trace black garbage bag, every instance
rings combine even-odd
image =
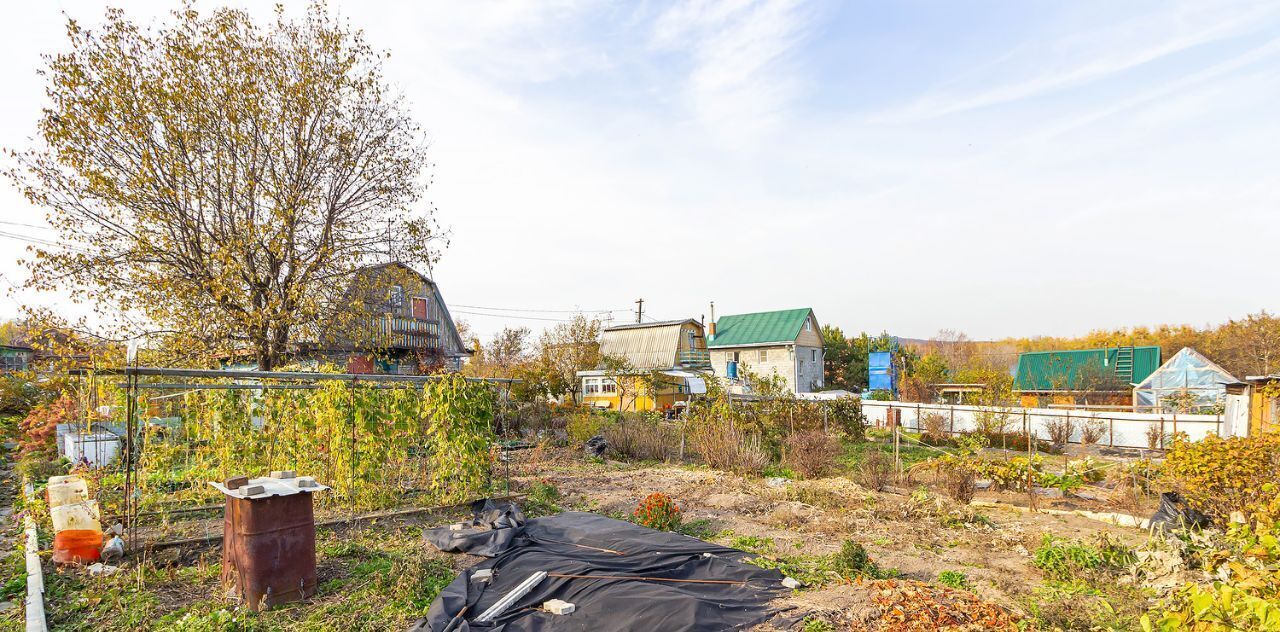
[[[1150,526],[1168,531],[1180,530],[1187,528],[1204,528],[1209,526],[1213,523],[1208,516],[1190,507],[1177,492],[1163,492],[1160,497],[1159,507],[1150,519]]]
[[[585,444],[585,450],[588,456],[601,457],[605,454],[609,447],[608,441],[601,435],[597,435],[590,438]]]

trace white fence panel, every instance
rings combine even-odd
[[[949,434],[976,430],[978,417],[985,412],[997,419],[1004,416],[1006,432],[1022,432],[1027,424],[1037,438],[1048,439],[1047,424],[1056,419],[1070,419],[1075,426],[1070,442],[1079,444],[1084,424],[1093,421],[1104,428],[1098,445],[1133,448],[1148,448],[1148,428],[1159,428],[1168,436],[1175,432],[1185,433],[1192,440],[1199,440],[1212,433],[1219,434],[1222,421],[1222,415],[1188,414],[1165,414],[1012,407],[1003,408],[963,405],[925,404],[890,401],[862,400],[862,407],[870,425],[884,426],[890,409],[901,410],[901,424],[908,429],[918,431],[922,428],[921,417],[930,414],[939,414],[946,420],[944,425]]]

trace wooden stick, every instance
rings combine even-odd
[[[461,619],[469,609],[469,606],[464,606],[446,625],[442,631],[443,632],[450,632]]]

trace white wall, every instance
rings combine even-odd
[[[1187,434],[1191,440],[1200,440],[1210,433],[1223,434],[1219,429],[1223,417],[1216,415],[1184,415],[1031,408],[991,408],[963,405],[923,404],[864,400],[861,405],[870,425],[884,426],[889,408],[900,409],[902,426],[910,430],[920,429],[919,416],[930,413],[941,414],[947,421],[948,429],[958,433],[976,429],[975,417],[980,411],[1007,412],[1007,432],[1023,432],[1024,422],[1029,424],[1036,437],[1047,440],[1046,424],[1051,420],[1069,417],[1075,422],[1075,430],[1070,441],[1078,444],[1083,423],[1094,418],[1106,426],[1098,445],[1146,449],[1148,445],[1146,434],[1148,428],[1162,424],[1166,433],[1178,432]]]
[[[795,392],[809,392],[820,389],[823,385],[824,373],[824,356],[822,347],[798,346],[795,348],[796,364],[796,369],[799,379]]]
[[[795,374],[796,368],[793,348],[788,342],[778,346],[736,347],[732,348],[712,349],[710,353],[713,370],[717,376],[727,377],[727,363],[734,352],[739,353],[739,380],[743,377],[744,368],[760,376],[779,375],[785,380],[787,388],[795,392]],[[763,349],[766,353],[766,360],[762,362],[758,357]]]

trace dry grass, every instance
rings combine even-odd
[[[892,457],[880,451],[868,451],[856,467],[855,478],[861,486],[874,491],[879,491],[896,479],[895,468]]]
[[[948,421],[946,417],[939,413],[926,413],[921,415],[920,422],[921,431],[924,436],[937,440],[947,438],[947,425]]]
[[[604,429],[602,433],[612,449],[622,456],[633,459],[646,460],[665,461],[675,457],[679,447],[679,437],[663,425],[644,419],[624,419],[613,425]]]
[[[1081,429],[1081,441],[1083,445],[1093,445],[1098,443],[1105,433],[1107,428],[1105,423],[1100,420],[1090,420],[1082,424]]]
[[[821,476],[832,469],[836,457],[840,452],[840,443],[834,438],[819,430],[798,432],[786,437],[782,465],[806,478],[813,478]]]
[[[972,501],[975,493],[975,473],[967,467],[947,467],[940,470],[941,483],[943,490],[951,499],[961,504],[967,505]]]
[[[1075,421],[1069,418],[1051,418],[1045,425],[1046,431],[1049,437],[1050,443],[1058,450],[1065,448],[1068,444],[1071,436],[1074,432],[1075,428]]]
[[[690,428],[688,438],[692,448],[698,452],[710,468],[745,474],[760,475],[769,464],[770,460],[769,454],[761,447],[759,439],[737,430],[729,425],[717,423],[698,423]]]

